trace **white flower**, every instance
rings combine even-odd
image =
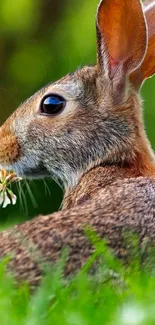
[[[4,200],[4,196],[2,192],[0,192],[0,207],[2,205]]]
[[[17,198],[15,194],[9,189],[8,190],[8,186],[12,183],[21,181],[21,178],[17,177],[15,173],[9,173],[5,171],[0,171],[0,207],[1,205],[4,209],[5,208],[10,204],[11,204],[15,205],[17,201]]]
[[[11,201],[6,192],[4,194],[4,198],[2,207],[5,208],[10,204],[11,204]]]
[[[9,190],[8,191],[9,193],[11,198],[12,204],[15,205],[17,201],[17,198],[15,194],[13,194],[13,192]]]

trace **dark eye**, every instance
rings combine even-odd
[[[64,108],[66,104],[66,100],[61,96],[57,95],[47,95],[43,100],[41,104],[41,113],[48,115],[55,115],[60,113]]]

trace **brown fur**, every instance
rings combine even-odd
[[[129,254],[123,239],[123,231],[132,230],[139,234],[140,247],[145,239],[154,244],[155,236],[154,216],[155,212],[155,158],[144,129],[141,100],[137,90],[137,78],[130,78],[130,73],[142,67],[145,79],[149,70],[150,77],[150,64],[148,70],[148,61],[142,60],[150,50],[150,43],[147,44],[145,20],[139,0],[132,0],[132,9],[130,1],[123,0],[102,0],[99,6],[97,20],[98,64],[92,67],[85,67],[53,84],[48,85],[38,92],[22,105],[17,110],[4,124],[0,130],[1,143],[0,156],[0,168],[14,169],[20,176],[32,177],[51,176],[62,182],[65,189],[65,195],[62,211],[47,217],[40,217],[0,234],[0,257],[13,252],[10,265],[15,272],[18,279],[26,279],[33,285],[37,284],[42,273],[42,265],[46,262],[53,263],[59,259],[63,246],[69,249],[69,256],[66,271],[67,275],[74,272],[83,265],[93,250],[84,233],[85,225],[92,227],[102,238],[106,238],[109,244],[118,256],[124,259]],[[40,106],[44,97],[53,93],[62,96],[66,101],[66,105],[63,111],[54,117],[42,114]],[[152,15],[148,14],[147,24],[153,24]],[[124,48],[117,45],[122,39],[122,35],[125,41]],[[128,12],[130,12],[130,27],[126,25]],[[115,14],[115,4],[119,10],[116,18]],[[113,28],[109,29],[109,21],[113,21]],[[153,5],[150,12],[155,10]],[[137,18],[135,26],[135,15]]]
[[[2,141],[0,145],[0,164],[2,163],[11,164],[15,162],[20,156],[20,147],[16,136],[11,130],[10,125],[11,124],[6,122],[4,126],[0,128],[0,139],[5,139],[5,141]]]
[[[0,234],[0,256],[4,256],[12,252],[13,254],[9,265],[14,271],[18,279],[28,281],[33,286],[38,284],[43,273],[43,268],[45,263],[53,264],[59,259],[63,248],[67,248],[69,254],[66,266],[66,274],[72,274],[78,270],[86,261],[94,249],[85,235],[85,230],[88,226],[92,229],[96,231],[98,235],[107,240],[108,244],[119,258],[126,260],[130,251],[128,242],[126,247],[124,237],[126,232],[131,231],[139,234],[139,248],[145,243],[154,243],[155,237],[155,225],[154,221],[155,205],[155,183],[153,179],[141,177],[137,178],[126,178],[115,180],[115,172],[121,173],[119,169],[118,172],[114,167],[106,168],[97,167],[92,173],[92,177],[87,176],[79,186],[80,199],[75,200],[70,209],[64,209],[64,210],[48,216],[42,216]],[[84,186],[84,191],[88,179],[89,197],[83,202],[79,202],[84,195],[82,186]],[[96,175],[101,175],[97,181]],[[101,186],[106,183],[105,187]]]

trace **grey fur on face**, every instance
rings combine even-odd
[[[63,183],[65,188],[74,187],[78,182],[81,176],[89,170],[99,164],[118,163],[124,162],[130,150],[131,143],[130,136],[133,126],[128,124],[126,120],[121,116],[115,110],[111,97],[111,89],[106,78],[104,80],[99,74],[95,67],[87,67],[78,71],[73,75],[63,79],[57,83],[49,85],[35,95],[28,101],[23,104],[24,105],[18,109],[23,110],[24,126],[20,118],[17,118],[14,126],[14,130],[18,137],[18,140],[22,149],[20,160],[12,166],[18,174],[30,177],[42,177],[51,176]],[[39,103],[44,96],[48,94],[58,92],[63,95],[67,100],[66,108],[56,119],[51,117],[47,117],[45,127],[42,129],[42,118],[39,113]],[[30,111],[31,106],[34,109]]]

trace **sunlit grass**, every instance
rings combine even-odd
[[[72,278],[68,279],[64,278],[64,267],[67,262],[65,251],[61,260],[57,265],[49,267],[46,271],[46,275],[43,279],[40,286],[34,291],[30,290],[27,284],[17,284],[12,275],[5,272],[7,261],[3,261],[0,265],[0,316],[1,324],[12,325],[52,325],[105,325],[155,325],[155,280],[153,268],[140,266],[140,259],[136,253],[131,263],[125,266],[112,255],[103,242],[90,238],[94,243],[96,250],[82,270]],[[90,268],[99,257],[101,259],[95,272],[89,272]]]

